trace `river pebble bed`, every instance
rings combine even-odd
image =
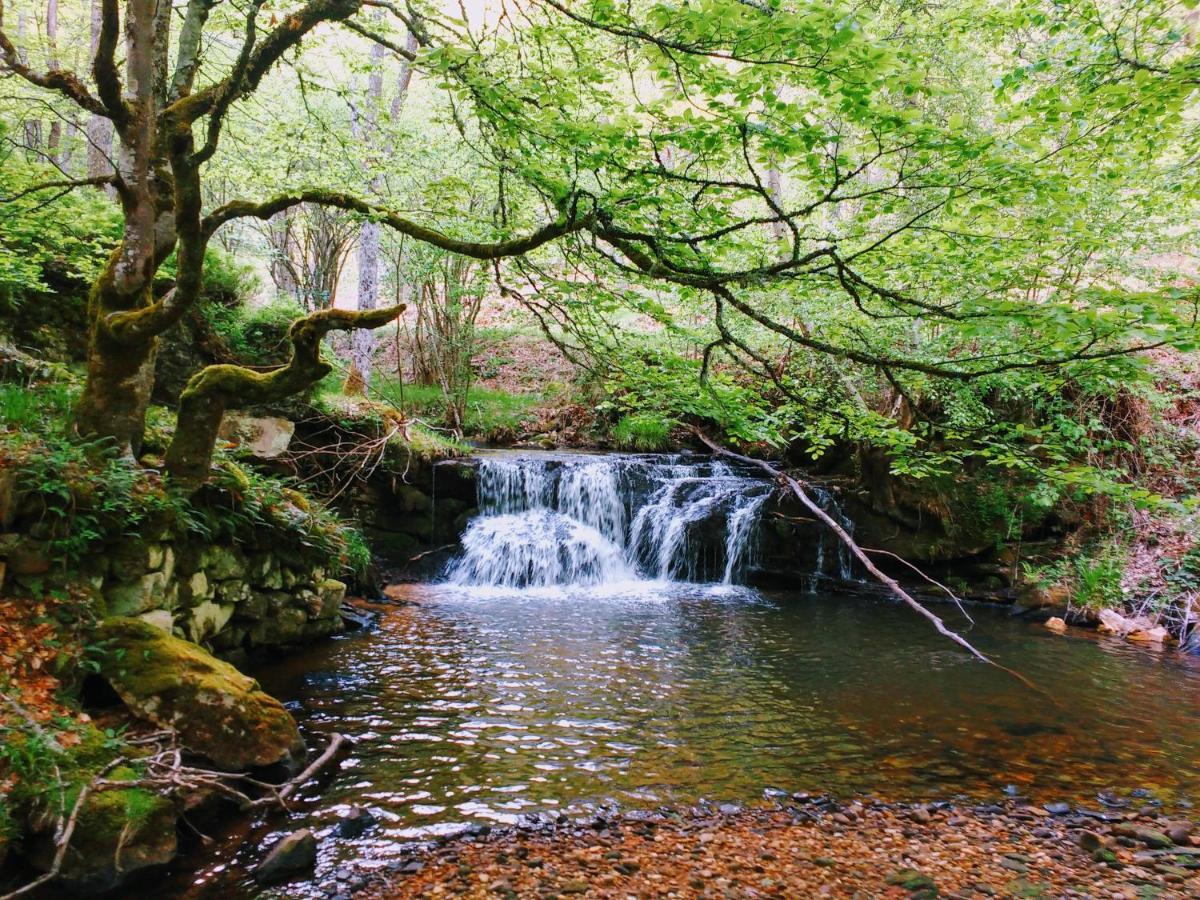
[[[841,804],[829,798],[796,795],[768,808],[698,807],[676,812],[640,812],[590,821],[494,830],[461,836],[399,861],[366,882],[357,879],[355,895],[376,900],[427,896],[496,897],[863,897],[996,897],[1179,898],[1200,896],[1200,843],[1194,823],[1185,817],[1165,815],[1156,807],[1120,811],[1014,801],[962,807],[944,803],[905,806],[872,801]],[[348,882],[328,886],[335,896],[352,891]]]

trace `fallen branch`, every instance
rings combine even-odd
[[[973,625],[975,624],[973,619],[965,609],[960,598],[948,587],[930,576],[918,567],[893,552],[880,549],[863,548],[864,552],[869,553],[889,556],[905,566],[927,582],[943,591],[955,604],[964,617]]]
[[[832,530],[871,575],[917,613],[930,621],[938,632],[963,648],[977,659],[994,666],[1013,676],[1032,689],[1039,690],[1036,686],[1022,675],[996,662],[977,649],[960,635],[946,627],[942,619],[919,603],[895,580],[879,569],[865,552],[842,526],[808,495],[800,481],[764,461],[735,453],[715,443],[702,433],[696,432],[699,439],[715,453],[761,469],[788,488],[813,515]]]
[[[252,809],[275,805],[285,806],[286,799],[299,787],[310,780],[335,759],[343,747],[348,743],[348,739],[340,733],[334,733],[328,746],[323,753],[299,774],[274,790],[272,794],[250,803],[245,809]]]

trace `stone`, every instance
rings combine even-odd
[[[1067,629],[1067,623],[1061,618],[1056,616],[1054,617],[1050,617],[1044,624],[1047,629],[1060,634],[1065,633]]]
[[[1077,838],[1077,843],[1085,852],[1092,853],[1104,847],[1104,841],[1102,837],[1094,832],[1085,830],[1080,833]]]
[[[1044,804],[1043,809],[1047,812],[1054,816],[1060,816],[1069,814],[1070,810],[1070,805],[1064,802],[1053,802]]]
[[[887,884],[898,886],[910,891],[929,890],[936,889],[936,884],[932,878],[914,869],[910,868],[901,870],[890,875],[885,879]]]
[[[50,571],[53,563],[47,546],[40,542],[28,539],[19,539],[11,542],[5,553],[8,573],[17,576],[37,576],[45,574]]]
[[[300,874],[311,871],[315,867],[317,852],[317,841],[311,829],[304,828],[286,835],[275,843],[266,856],[254,870],[254,878],[259,884],[266,885],[275,884],[286,881]]]
[[[174,627],[174,618],[172,612],[165,610],[154,610],[137,616],[139,619],[168,634],[172,634]]]
[[[1188,846],[1190,843],[1190,836],[1192,831],[1192,827],[1190,823],[1173,823],[1167,827],[1166,833],[1171,839],[1174,844],[1181,846]]]
[[[193,602],[199,602],[208,599],[212,596],[207,575],[202,571],[197,571],[188,578],[187,585],[191,598]]]
[[[1129,633],[1128,640],[1153,644],[1162,645],[1170,640],[1170,634],[1163,626],[1157,626],[1147,629],[1140,629]]]
[[[326,579],[317,585],[317,595],[320,601],[320,605],[317,614],[313,615],[310,608],[310,614],[314,618],[331,618],[337,616],[341,605],[345,598],[347,587],[343,582],[333,579]]]
[[[242,553],[236,549],[214,545],[206,548],[202,553],[200,560],[200,568],[204,570],[211,581],[220,581],[244,578],[247,573],[247,563]]]
[[[165,865],[176,857],[176,809],[171,801],[152,792],[138,788],[119,788],[91,793],[81,811],[57,882],[59,889],[74,895],[96,895],[111,890],[128,876],[143,869]],[[46,833],[35,834],[30,840],[27,855],[34,868],[45,871],[51,867],[55,852],[53,828]],[[118,769],[112,776],[124,781]],[[133,771],[125,770],[127,777],[133,777]]]
[[[236,771],[282,763],[292,765],[304,758],[305,748],[294,720],[281,704],[261,690],[256,682],[193,643],[168,635],[137,618],[110,618],[99,624],[94,637],[110,649],[101,664],[101,674],[135,715],[178,732],[183,746],[210,759],[219,768]]]
[[[232,617],[235,609],[234,604],[219,604],[209,600],[204,600],[195,606],[190,612],[185,629],[189,638],[194,642],[199,643],[215,635],[224,628]]]
[[[1103,609],[1098,614],[1099,621],[1098,630],[1103,633],[1123,635],[1129,632],[1132,628],[1130,622],[1122,615],[1114,610],[1108,609]]]
[[[1036,585],[1025,585],[1018,594],[1018,601],[1021,606],[1030,609],[1036,609],[1048,607],[1064,607],[1069,603],[1071,596],[1071,590],[1069,586],[1064,584],[1053,584],[1048,586]]]
[[[168,548],[165,544],[158,543],[146,544],[146,564],[148,569],[153,570],[157,570],[162,569],[165,561]]]
[[[350,839],[358,838],[377,822],[375,818],[366,808],[356,806],[351,808],[346,814],[340,817],[334,830],[336,835],[341,838]]]
[[[295,431],[295,424],[288,419],[272,416],[256,417],[243,415],[238,413],[226,413],[222,422],[219,434],[222,438],[240,444],[241,448],[257,458],[264,459],[274,459],[286,452]]]
[[[120,584],[109,588],[105,591],[105,603],[109,615],[118,616],[132,616],[157,608],[169,608],[169,602],[167,590],[168,580],[162,572],[150,572],[132,582]]]

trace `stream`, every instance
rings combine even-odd
[[[485,459],[478,478],[481,513],[464,536],[464,550],[439,583],[404,586],[401,605],[387,608],[375,630],[342,636],[253,670],[267,692],[288,701],[311,745],[324,745],[333,731],[349,735],[356,744],[332,776],[306,788],[289,816],[241,826],[179,865],[171,895],[220,898],[258,895],[247,873],[276,835],[307,825],[322,839],[314,880],[287,886],[286,897],[323,896],[344,863],[370,869],[398,859],[412,843],[478,826],[521,824],[531,817],[590,816],[606,810],[710,803],[755,804],[783,792],[867,793],[884,799],[995,798],[1005,792],[1098,807],[1097,792],[1144,792],[1171,805],[1200,799],[1200,659],[1152,652],[1115,639],[1058,636],[992,608],[972,607],[973,627],[949,605],[940,612],[987,654],[1018,670],[1046,692],[1037,695],[1009,675],[967,657],[904,607],[850,583],[819,579],[815,590],[763,592],[740,584],[753,568],[755,533],[770,484],[722,464],[671,458],[542,454]],[[358,839],[333,837],[336,820],[354,806],[368,807],[379,823]],[[847,574],[832,546],[818,564],[834,574]]]

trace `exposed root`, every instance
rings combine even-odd
[[[270,808],[287,809],[287,799],[301,786],[314,778],[335,760],[350,740],[343,735],[335,732],[324,751],[297,776],[281,784],[271,784],[244,774],[224,772],[183,763],[183,750],[176,744],[173,732],[159,732],[141,739],[137,743],[157,743],[151,755],[133,760],[123,757],[110,761],[89,783],[82,786],[69,815],[59,821],[55,830],[55,854],[50,868],[42,875],[12,892],[0,896],[0,900],[10,900],[27,894],[57,878],[61,872],[80,814],[90,796],[101,791],[140,788],[162,794],[215,792],[236,803],[242,812]],[[112,780],[106,776],[116,768],[132,762],[144,767],[145,773],[141,778]],[[251,797],[247,790],[262,796]]]

